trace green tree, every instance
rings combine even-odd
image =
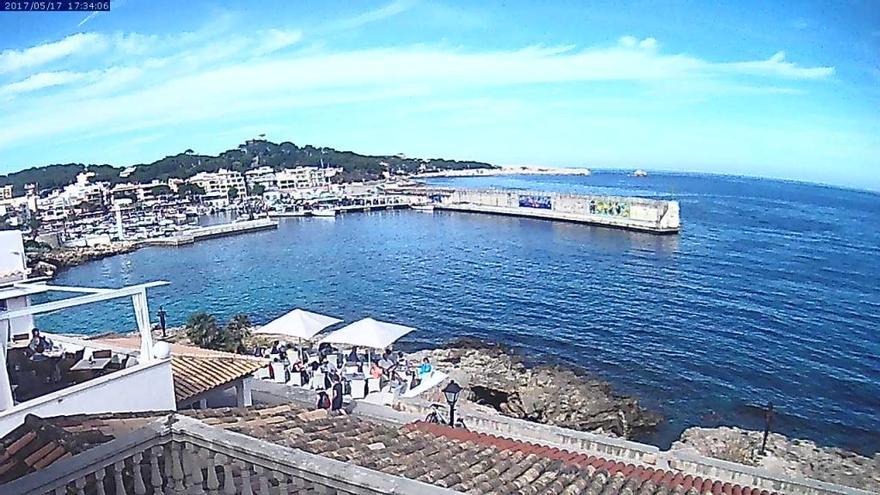
[[[222,350],[225,346],[223,335],[218,325],[215,317],[205,312],[197,312],[190,315],[185,326],[185,331],[187,336],[191,342],[199,347],[218,350]]]
[[[250,189],[252,194],[257,196],[261,196],[265,191],[265,186],[262,184],[254,184]]]
[[[239,314],[234,316],[227,324],[224,332],[225,350],[232,352],[244,352],[244,340],[249,336],[252,325],[247,314]]]
[[[229,201],[233,201],[238,197],[239,193],[238,189],[235,187],[233,187],[228,190],[227,194],[228,198]]]
[[[199,196],[205,194],[204,188],[195,184],[185,183],[178,186],[178,194],[180,198],[191,198],[195,196]]]

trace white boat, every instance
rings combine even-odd
[[[635,177],[645,177],[648,175],[647,172],[641,169],[637,169],[639,170],[634,171],[632,175]]]
[[[303,217],[308,215],[308,211],[304,210],[290,210],[288,211],[273,211],[268,213],[269,218],[297,217]]]
[[[410,207],[414,210],[425,212],[433,212],[434,208],[435,207],[431,204],[415,204]]]
[[[335,209],[329,208],[323,208],[321,209],[317,209],[311,210],[311,215],[318,217],[335,217],[337,213]]]

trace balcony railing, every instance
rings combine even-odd
[[[361,467],[292,449],[207,425],[197,420],[176,414],[161,418],[145,427],[4,485],[0,485],[0,494],[107,495],[210,494],[281,495],[301,493],[352,494],[392,494],[441,495],[455,492],[409,479],[388,475]]]

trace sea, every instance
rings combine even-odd
[[[679,235],[656,235],[542,220],[452,212],[388,211],[346,214],[335,218],[292,218],[282,220],[277,230],[209,240],[178,248],[152,247],[70,268],[57,275],[56,284],[118,287],[159,279],[171,284],[148,291],[151,313],[165,309],[170,325],[182,325],[192,312],[207,311],[223,322],[239,312],[262,324],[298,306],[353,321],[368,316],[418,328],[399,344],[408,349],[431,347],[461,337],[475,337],[512,346],[531,362],[568,365],[610,382],[616,393],[637,396],[644,407],[660,412],[666,419],[656,431],[638,439],[666,448],[688,427],[727,425],[763,429],[763,408],[772,403],[775,411],[774,431],[871,455],[880,451],[880,194],[812,184],[727,176],[655,173],[640,179],[618,171],[585,176],[515,176],[432,179],[432,184],[452,187],[501,188],[626,195],[679,200],[683,225]],[[97,333],[135,329],[130,301],[116,301],[39,317],[38,326],[52,332]]]

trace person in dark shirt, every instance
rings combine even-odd
[[[360,360],[358,354],[358,349],[357,347],[353,347],[347,357],[347,362],[350,363],[359,363]]]
[[[343,406],[343,396],[344,390],[339,375],[334,373],[332,379],[333,383],[332,388],[332,396],[331,411],[340,411]]]

